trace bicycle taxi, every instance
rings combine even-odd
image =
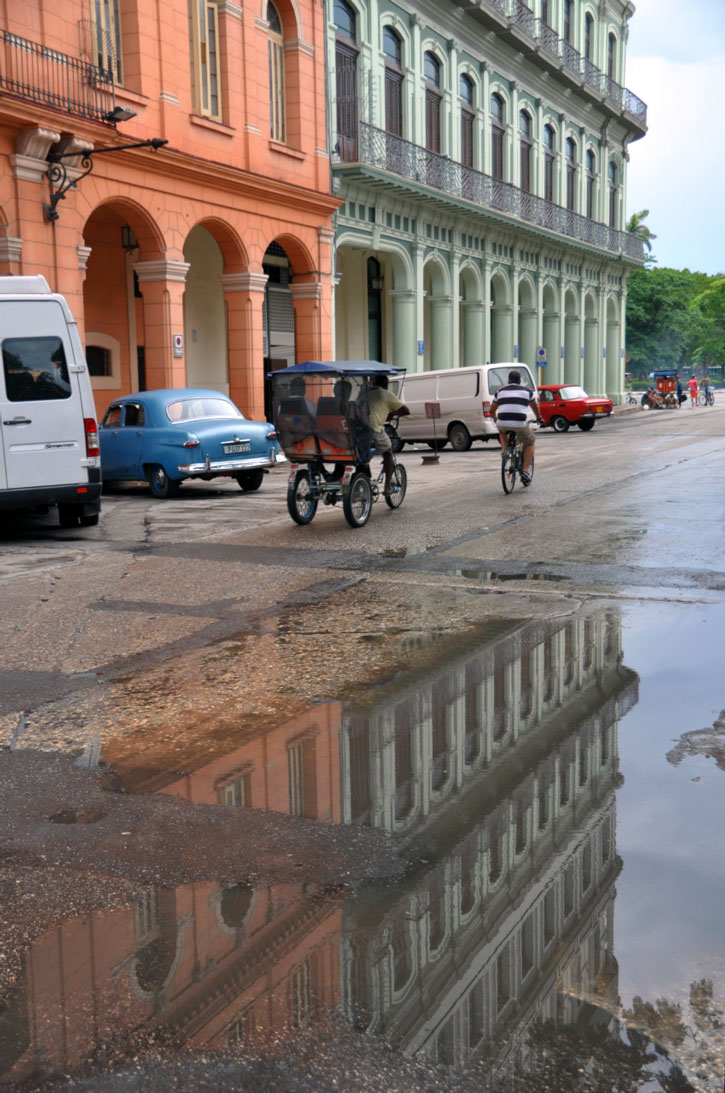
[[[376,361],[307,361],[272,372],[274,422],[279,443],[290,463],[287,497],[287,507],[292,520],[304,526],[314,518],[320,500],[328,506],[341,502],[346,520],[352,528],[362,527],[368,521],[373,504],[382,495],[383,470],[374,478],[371,469],[372,430],[369,423],[367,393],[372,379],[379,375],[396,376],[405,371]],[[405,468],[395,462],[390,495],[384,495],[389,508],[398,508],[404,499],[407,483]]]

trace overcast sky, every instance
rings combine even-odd
[[[648,134],[630,145],[627,215],[646,208],[651,211],[646,223],[657,236],[652,246],[659,265],[714,274],[725,270],[725,7],[721,0],[635,0],[636,10],[629,24],[625,86],[648,104]]]

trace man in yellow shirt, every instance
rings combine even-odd
[[[391,414],[402,416],[410,414],[408,407],[388,390],[388,376],[383,374],[373,378],[371,387],[368,392],[368,405],[370,425],[373,433],[372,439],[376,452],[382,455],[385,478],[384,495],[390,495],[392,486],[393,461],[391,440],[384,428]]]

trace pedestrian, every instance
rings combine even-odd
[[[691,407],[696,406],[698,398],[698,384],[694,372],[687,384],[690,395],[690,403]]]
[[[684,400],[682,382],[679,373],[676,373],[675,377],[676,385],[676,391],[677,409],[681,408],[681,405]]]

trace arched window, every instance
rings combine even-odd
[[[611,32],[608,37],[607,62],[607,74],[610,79],[615,80],[616,78],[616,57],[617,47],[616,36]]]
[[[571,0],[564,0],[564,18],[563,22],[564,38],[567,43],[572,43],[572,5]]]
[[[519,136],[520,158],[520,188],[527,193],[531,192],[531,135],[532,125],[531,118],[527,111],[523,110],[519,112]]]
[[[384,27],[383,32],[383,50],[385,57],[385,126],[388,133],[399,137],[403,135],[403,92],[402,45],[401,40],[397,33],[389,27]]]
[[[505,105],[501,96],[494,92],[491,96],[490,102],[491,124],[491,173],[494,178],[503,180],[504,175],[504,147],[505,125]]]
[[[267,7],[270,104],[270,134],[272,140],[284,143],[286,138],[285,113],[284,45],[282,23],[274,3],[268,2]]]
[[[594,198],[596,175],[596,158],[594,152],[589,148],[586,153],[586,216],[590,219],[594,219]]]
[[[474,88],[473,81],[464,73],[460,77],[459,90],[461,101],[461,163],[469,168],[474,166],[473,138],[474,130]]]
[[[591,62],[593,59],[593,49],[594,21],[593,16],[588,12],[585,17],[585,59]]]
[[[608,169],[609,195],[609,228],[617,228],[617,208],[618,186],[618,173],[617,166],[614,162],[610,162]]]
[[[549,0],[541,0],[541,17],[542,21],[545,25],[550,26],[550,21]]]
[[[335,0],[334,13],[336,32],[335,66],[336,70],[336,103],[337,149],[342,160],[351,161],[357,157],[357,60],[358,52],[356,34],[356,18],[354,10],[346,0]]]
[[[571,138],[567,138],[565,145],[567,186],[566,187],[566,208],[571,211],[575,211],[576,178],[577,158],[577,147],[575,141]]]
[[[544,196],[547,201],[554,202],[554,173],[555,151],[555,136],[553,128],[549,125],[544,126]]]
[[[441,82],[440,63],[432,52],[426,52],[424,56],[424,73],[426,88],[425,98],[426,114],[426,146],[429,151],[440,154],[441,148],[441,134],[440,115],[441,95],[440,86]]]

